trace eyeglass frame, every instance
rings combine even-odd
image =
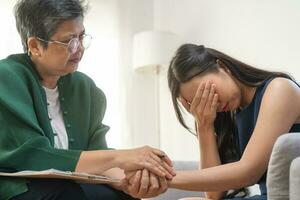
[[[89,48],[90,45],[86,47],[85,48],[82,44],[83,39],[80,40],[78,37],[75,37],[71,38],[67,43],[55,40],[46,40],[39,37],[35,37],[39,40],[43,42],[49,43],[52,44],[59,44],[63,45],[67,47],[68,51],[70,54],[74,54],[78,49],[80,45],[85,49]],[[76,50],[73,51],[75,52],[71,52],[69,49],[69,47],[72,41],[73,41],[76,40],[79,45],[77,46]],[[84,34],[80,36],[78,36],[83,38],[87,37],[91,37],[90,38],[92,41],[92,36],[88,34]]]

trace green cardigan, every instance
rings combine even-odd
[[[82,150],[108,149],[105,139],[105,135],[109,128],[102,123],[106,107],[106,101],[104,93],[96,87],[93,81],[83,73],[77,72],[61,77],[58,82],[59,98],[66,128],[69,140],[69,150],[58,149],[54,148],[54,137],[47,111],[46,95],[40,83],[40,78],[34,67],[34,65],[30,58],[25,54],[17,54],[0,61],[0,171],[42,170],[53,168],[60,170],[74,171]],[[0,200],[7,199],[27,191],[27,180],[22,178],[14,178],[0,177]]]

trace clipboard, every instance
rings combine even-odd
[[[75,172],[68,171],[64,171],[53,169],[47,169],[49,170],[37,171],[30,171],[28,170],[16,172],[12,173],[0,172],[0,176],[12,177],[33,178],[37,178],[64,179],[73,180],[80,183],[101,184],[120,183],[120,179],[112,178],[100,175],[96,175],[92,174]]]

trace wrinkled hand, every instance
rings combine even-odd
[[[141,170],[146,169],[153,173],[154,174],[162,178],[165,178],[172,179],[173,176],[175,176],[175,172],[172,167],[172,162],[168,156],[162,151],[148,146],[144,146],[139,148],[127,150],[121,150],[119,155],[117,159],[120,164],[120,168],[126,171]]]
[[[125,171],[126,177],[126,178],[122,180],[123,187],[123,191],[135,198],[150,198],[156,196],[165,192],[168,188],[168,181],[164,178],[159,177],[150,172],[146,169],[142,170],[126,172]]]
[[[191,103],[188,103],[183,97],[179,97],[179,99],[178,99],[188,112],[190,112],[194,117],[196,121],[198,130],[201,132],[205,132],[213,128],[214,126],[214,120],[216,119],[218,103],[218,94],[216,94],[216,86],[209,81],[208,82],[200,84],[193,99]]]

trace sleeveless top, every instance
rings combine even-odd
[[[235,136],[235,140],[238,152],[240,157],[241,157],[247,145],[255,127],[260,108],[261,102],[265,91],[268,85],[273,79],[274,78],[266,80],[262,85],[261,85],[257,87],[255,94],[251,102],[246,108],[242,110],[237,112],[236,116],[237,128],[237,133]],[[267,194],[266,183],[266,177],[267,171],[261,178],[258,182],[260,189],[262,195],[263,195]],[[300,132],[300,124],[294,124],[290,130],[289,132]]]

